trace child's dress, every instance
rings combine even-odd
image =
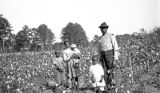
[[[99,87],[101,91],[103,91],[105,86],[105,83],[104,78],[101,83],[100,81],[102,74],[104,77],[104,71],[101,65],[99,64],[97,64],[95,65],[90,66],[90,74],[93,78],[94,76],[95,82],[94,84],[93,82],[93,87]]]

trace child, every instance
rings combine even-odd
[[[93,65],[91,67],[90,65],[89,71],[90,69],[90,74],[93,85],[93,87],[98,88],[98,90],[96,90],[96,93],[102,93],[100,92],[104,91],[105,84],[104,77],[104,71],[101,65],[99,64],[98,59],[96,55],[95,55],[93,56],[92,57],[92,61]]]
[[[59,85],[63,85],[65,79],[65,75],[64,66],[65,66],[62,58],[60,55],[60,52],[59,51],[55,51],[55,57],[53,59],[55,65],[58,71],[57,76],[57,81]]]

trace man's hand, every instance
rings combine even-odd
[[[118,58],[120,54],[117,49],[115,52],[114,50],[114,61],[119,60],[119,58]]]
[[[115,68],[116,66],[116,68],[120,66],[119,60],[114,60],[113,63],[113,68]]]
[[[115,61],[119,60],[117,56],[114,56],[114,61]]]

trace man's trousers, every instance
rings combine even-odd
[[[111,85],[112,81],[113,78],[114,80],[113,70],[114,66],[113,68],[114,55],[114,51],[113,50],[109,50],[107,51],[101,51],[100,54],[100,61],[103,63],[101,63],[104,70],[104,76],[106,85]],[[110,70],[110,71],[108,74],[108,70]]]

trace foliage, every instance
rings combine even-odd
[[[64,44],[61,42],[57,42],[53,44],[52,49],[56,50],[60,50],[64,49]]]
[[[30,43],[29,40],[29,32],[30,30],[28,26],[26,25],[25,25],[22,30],[18,32],[15,39],[16,41],[16,49],[19,51],[20,51],[21,48],[28,47]],[[18,50],[18,49],[19,49],[19,50]]]
[[[47,25],[43,24],[41,24],[38,28],[37,30],[40,35],[41,38],[43,43],[43,47],[46,48],[48,48],[45,46],[50,45],[53,43],[53,42],[55,38],[54,33],[52,33],[51,29],[49,29]]]
[[[81,26],[81,25],[77,23],[73,24],[75,23],[68,23],[66,27],[63,28],[61,34],[62,36],[61,37],[62,41],[67,40],[71,43],[74,43],[79,46],[83,46],[83,47],[88,45],[88,39],[84,30]]]
[[[17,51],[23,51],[21,50],[19,49],[27,49],[28,52],[28,50],[32,51],[39,50],[43,47],[47,50],[49,49],[49,46],[51,46],[53,42],[55,37],[53,33],[51,31],[47,26],[48,25],[43,24],[41,25],[36,29],[37,28],[30,28],[26,25],[24,26],[22,30],[17,33],[19,34],[17,34],[15,39],[16,43],[16,47]]]
[[[7,37],[10,33],[11,35],[11,27],[9,21],[1,15],[0,16],[0,37],[4,35],[4,37]]]
[[[136,90],[132,90],[133,88],[136,84],[140,86],[139,89],[139,91],[144,91],[144,89],[147,83],[150,82],[151,78],[155,77],[156,78],[158,79],[157,74],[152,75],[154,74],[152,73],[157,73],[156,69],[157,70],[159,70],[160,64],[159,65],[160,60],[160,56],[159,45],[160,44],[158,39],[159,37],[156,33],[160,32],[159,31],[159,28],[155,28],[157,29],[152,31],[154,32],[147,34],[135,33],[131,35],[125,35],[117,36],[117,40],[120,47],[120,53],[119,60],[120,58],[121,67],[126,68],[128,67],[130,70],[130,74],[125,78],[130,78],[130,80],[128,82],[132,80],[133,80],[131,84],[133,85],[127,88],[133,91],[138,91]],[[122,84],[128,85],[128,83],[125,84],[123,81]],[[157,84],[156,88],[158,88],[158,85],[160,84]],[[123,73],[122,76],[127,74]],[[149,78],[146,77],[150,76],[149,77]],[[127,80],[124,81],[127,82]]]
[[[3,51],[4,53],[6,46],[8,49],[9,46],[10,40],[11,34],[12,36],[11,30],[12,32],[11,26],[8,20],[1,15],[0,16],[0,44],[1,48]]]
[[[42,44],[42,39],[40,35],[41,34],[37,32],[39,31],[35,28],[32,28],[30,32],[30,37],[31,49],[29,50],[34,51],[36,50],[37,51],[41,50]]]
[[[100,37],[101,36],[95,35],[92,41],[91,42],[92,45],[98,47],[98,41]]]
[[[119,60],[117,63],[118,66],[115,69],[115,76],[116,84],[119,90],[119,93],[124,93],[125,90],[129,91],[132,93],[147,93],[148,86],[152,87],[152,89],[160,90],[160,62],[160,47],[159,36],[160,30],[159,28],[155,28],[152,33],[147,34],[135,33],[131,35],[128,34],[116,36],[118,44],[120,49],[119,50],[120,53]],[[1,89],[0,87],[0,92],[5,93],[11,93],[15,91],[21,91],[25,93],[30,93],[34,91],[35,93],[39,93],[46,90],[47,87],[46,84],[47,81],[52,79],[54,80],[57,72],[53,64],[52,60],[51,60],[54,55],[53,51],[49,51],[51,52],[28,52],[22,53],[4,54],[0,55],[0,83]],[[80,69],[79,73],[80,77],[80,83],[79,87],[82,88],[88,88],[92,85],[91,84],[89,76],[89,66],[92,65],[91,58],[93,55],[97,54],[96,47],[92,45],[93,46],[85,47],[79,47],[82,54],[81,56],[80,65]],[[62,46],[60,42],[54,45],[57,46],[57,45]]]

